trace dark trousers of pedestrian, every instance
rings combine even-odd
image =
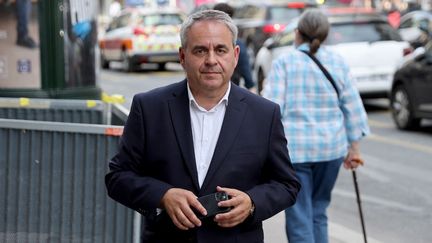
[[[295,205],[285,210],[286,222],[286,232],[289,243],[328,243],[328,228],[327,215],[326,211],[331,201],[331,193],[334,187],[343,158],[334,160],[321,162],[301,163],[292,163],[297,176],[300,181],[302,186],[297,198]]]
[[[18,39],[22,39],[28,37],[29,33],[28,28],[28,24],[30,19],[31,5],[31,1],[29,0],[16,0],[16,4],[17,24],[17,31]]]

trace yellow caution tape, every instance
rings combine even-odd
[[[30,99],[26,98],[20,98],[19,100],[19,104],[22,108],[23,107],[29,106],[30,102]]]
[[[97,104],[95,100],[88,100],[86,101],[87,107],[87,108],[91,108],[96,106]]]
[[[111,95],[111,96],[104,92],[102,94],[102,101],[106,103],[110,103],[115,104],[124,103],[125,101],[125,100],[124,96],[117,94]]]

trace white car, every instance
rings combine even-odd
[[[393,75],[403,55],[405,49],[409,48],[409,43],[402,40],[398,32],[389,25],[385,17],[381,16],[370,10],[347,8],[349,9],[326,9],[322,11],[328,15],[331,26],[329,36],[324,44],[340,54],[348,63],[353,75],[356,80],[356,84],[362,97],[367,98],[387,98],[390,92]],[[294,31],[297,26],[298,17],[286,27],[284,32],[279,35],[267,40],[256,56],[256,62],[254,68],[254,74],[258,83],[259,90],[262,89],[264,80],[270,70],[272,61],[279,55],[285,52],[293,47],[294,35]]]
[[[185,18],[184,13],[176,9],[167,9],[163,8],[159,9],[145,8],[130,8],[124,10],[118,17],[114,18],[103,37],[100,38],[99,43],[102,68],[109,68],[109,62],[114,61],[121,61],[124,71],[132,71],[138,68],[141,63],[157,63],[160,70],[164,69],[166,62],[179,62],[178,52],[180,45],[180,27]]]

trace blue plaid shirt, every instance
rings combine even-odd
[[[329,161],[346,156],[349,144],[359,140],[370,132],[364,107],[348,67],[342,57],[322,46],[315,55],[332,76],[340,93],[339,98],[331,83],[311,58],[297,49],[309,51],[309,47],[306,43],[297,48],[283,54],[273,61],[271,70],[265,82],[263,96],[279,104],[281,108],[284,127],[291,159],[293,163]]]

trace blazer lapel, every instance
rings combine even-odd
[[[197,191],[199,190],[198,178],[195,159],[190,117],[189,105],[189,101],[187,93],[186,81],[184,81],[181,89],[180,89],[175,93],[173,93],[174,98],[168,102],[172,122],[178,143],[182,153],[184,160],[194,184]]]
[[[246,113],[247,107],[246,103],[242,102],[243,97],[239,91],[237,86],[233,85],[231,87],[231,92],[228,101],[228,106],[227,106],[222,126],[212,159],[209,169],[202,185],[201,190],[204,190],[207,185],[223,162],[237,136],[239,129],[243,122],[244,117]]]

